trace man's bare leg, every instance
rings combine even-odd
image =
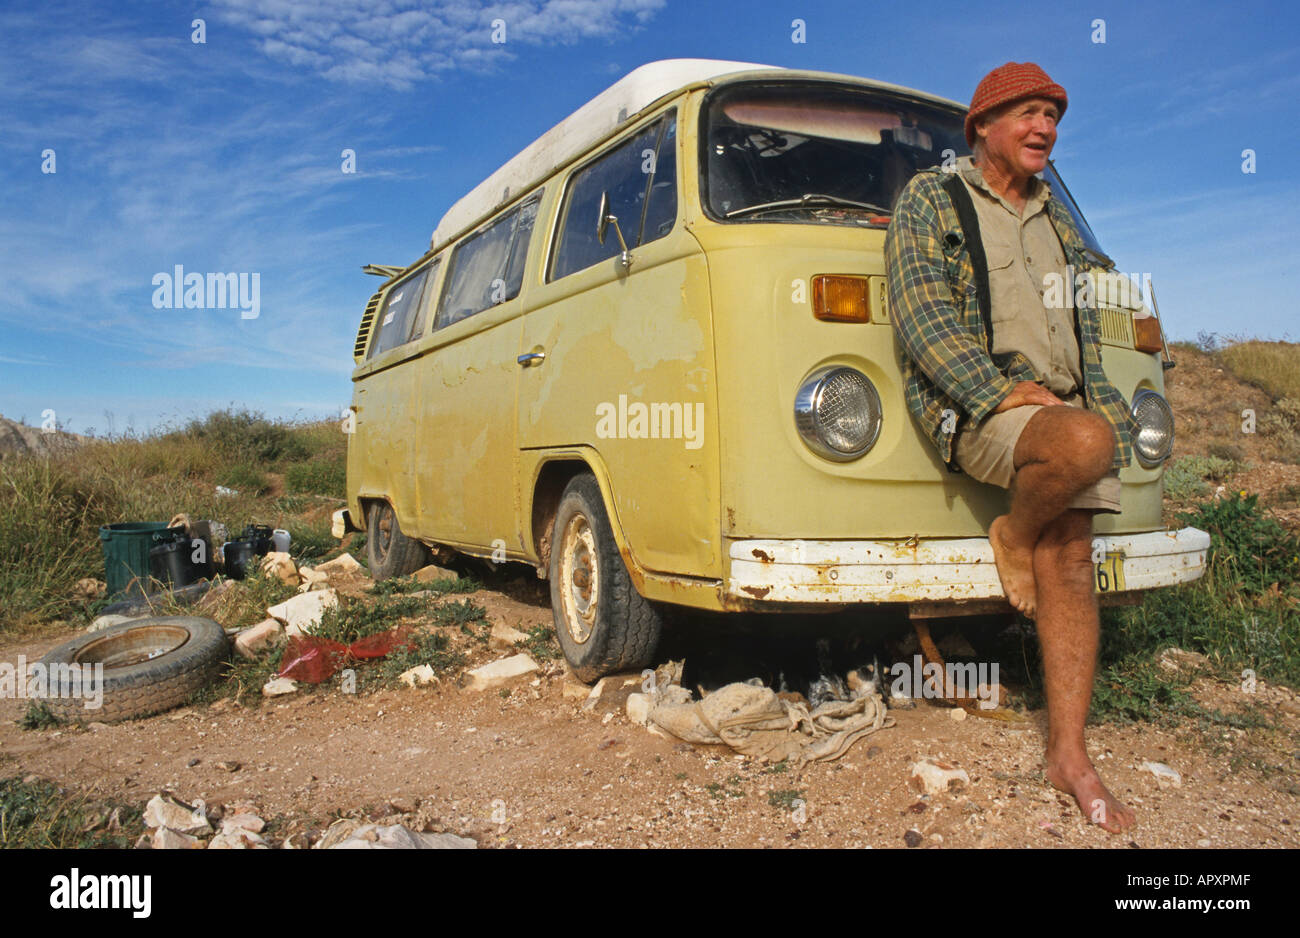
[[[1113,433],[1104,419],[1076,406],[1043,407],[1030,419],[1020,437],[1014,455],[1015,476],[1009,513],[993,520],[989,537],[1002,586],[1011,604],[1029,618],[1036,617],[1037,605],[1033,556],[1035,546],[1044,527],[1061,514],[1077,494],[1109,472],[1114,446]]]
[[[1053,786],[1074,796],[1084,815],[1110,832],[1119,832],[1134,825],[1136,814],[1106,788],[1088,757],[1083,735],[1092,693],[1099,639],[1099,615],[1091,562],[1092,512],[1070,508],[1044,528],[1032,555],[1040,608],[1036,623],[1042,655],[1049,724],[1045,774]]]

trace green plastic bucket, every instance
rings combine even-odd
[[[127,589],[132,580],[139,578],[140,584],[139,592],[144,594],[150,573],[149,551],[160,541],[170,540],[172,536],[165,533],[169,530],[167,523],[149,522],[135,522],[113,524],[100,527],[99,532],[105,564],[105,578],[108,595],[115,595]]]

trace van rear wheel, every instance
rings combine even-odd
[[[562,494],[552,532],[549,574],[553,614],[558,640],[575,675],[587,683],[614,672],[643,668],[652,662],[663,629],[658,611],[634,588],[616,544],[595,477],[586,474],[575,477]]]
[[[394,511],[386,501],[377,501],[370,505],[367,514],[366,546],[371,576],[377,581],[403,576],[416,572],[428,563],[429,551],[423,544],[403,534]]]

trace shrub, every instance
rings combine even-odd
[[[307,446],[282,423],[269,420],[262,414],[245,410],[228,409],[214,412],[202,419],[190,420],[182,434],[208,444],[225,459],[231,461],[251,461],[265,465],[280,459],[301,459],[307,456]]]
[[[1264,515],[1257,507],[1258,495],[1246,495],[1242,493],[1201,505],[1195,509],[1179,515],[1178,522],[1192,525],[1211,533],[1210,563],[1224,563],[1232,572],[1239,589],[1254,593],[1262,592],[1275,583],[1284,587],[1293,586],[1300,566],[1300,540],[1272,518]]]
[[[1186,460],[1194,457],[1181,457],[1169,464],[1164,475],[1164,491],[1168,497],[1181,501],[1208,494],[1211,488],[1199,474],[1186,464]]]

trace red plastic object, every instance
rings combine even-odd
[[[368,636],[348,645],[329,639],[300,635],[290,637],[283,656],[278,676],[306,683],[317,684],[329,679],[350,659],[364,660],[382,658],[395,650],[412,644],[411,634],[413,629],[407,626]]]

